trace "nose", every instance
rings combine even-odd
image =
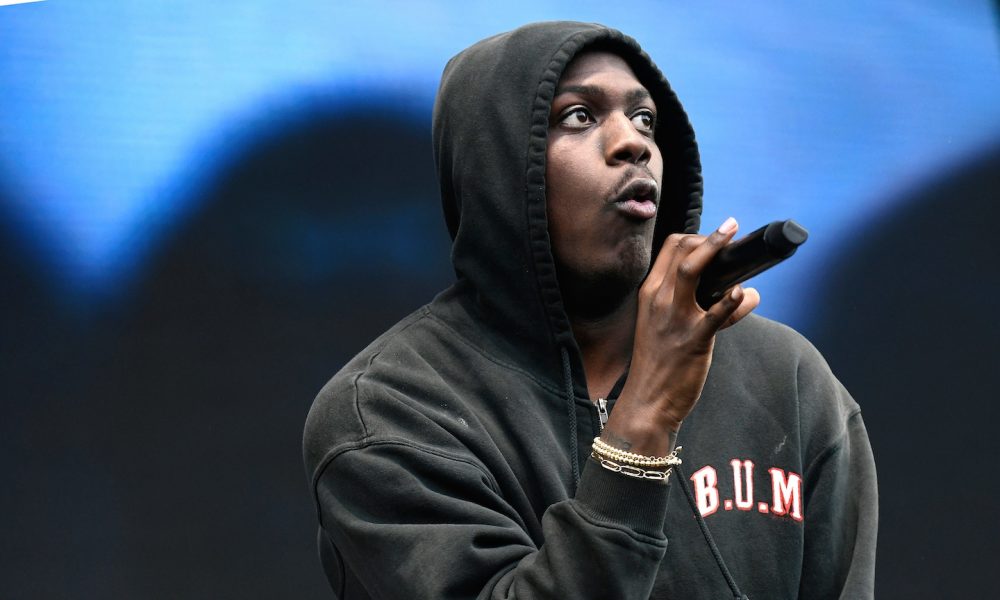
[[[648,162],[652,153],[651,144],[655,143],[653,139],[638,131],[628,116],[623,113],[618,113],[605,122],[606,131],[605,152],[608,164],[616,164],[624,162],[629,162],[635,164],[644,164]]]

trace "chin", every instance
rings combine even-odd
[[[618,253],[602,263],[592,263],[585,265],[557,265],[557,274],[567,310],[574,316],[590,319],[597,319],[613,312],[635,294],[648,272],[651,254],[649,245],[638,243],[625,246]]]
[[[626,245],[619,254],[616,268],[617,274],[616,278],[624,282],[631,282],[632,287],[637,289],[642,282],[651,267],[651,242],[644,239]]]

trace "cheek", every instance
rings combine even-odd
[[[546,203],[550,229],[558,231],[566,229],[571,220],[574,199],[578,197],[578,179],[575,175],[572,164],[567,161],[567,156],[557,148],[550,148],[547,154],[546,177]]]
[[[574,183],[572,153],[565,148],[565,144],[554,143],[549,147],[546,157],[546,185],[548,194],[565,195],[566,190],[571,189]]]
[[[658,184],[662,185],[663,179],[663,160],[662,155],[658,147],[655,146],[650,160],[649,166]]]
[[[572,139],[560,138],[551,143],[547,151],[546,180],[546,193],[550,203],[570,204],[576,206],[562,207],[568,210],[578,211],[586,205],[586,200],[603,187],[593,173],[594,149],[578,136]]]

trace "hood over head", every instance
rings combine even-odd
[[[620,32],[600,25],[569,22],[534,23],[481,41],[452,58],[444,70],[433,113],[433,143],[445,217],[453,241],[452,260],[458,279],[455,289],[472,293],[477,314],[501,331],[534,372],[559,377],[560,353],[568,351],[573,366],[566,368],[579,396],[586,396],[582,365],[561,297],[548,233],[545,198],[546,153],[550,106],[561,75],[573,57],[585,50],[606,50],[624,58],[657,105],[657,126],[654,138],[664,158],[664,173],[661,198],[654,233],[654,254],[669,233],[698,231],[703,189],[700,162],[692,128],[683,109],[663,75],[636,41]]]

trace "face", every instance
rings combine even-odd
[[[546,179],[546,198],[550,238],[565,299],[577,287],[581,293],[605,286],[637,288],[648,270],[652,253],[653,228],[658,207],[663,168],[662,156],[653,138],[657,108],[649,94],[623,59],[611,53],[590,52],[579,55],[570,63],[559,82],[551,108],[548,136]]]

